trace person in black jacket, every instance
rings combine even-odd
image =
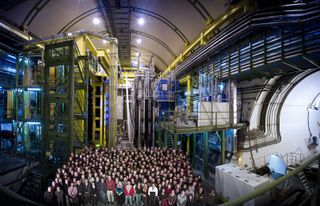
[[[100,188],[97,187],[96,182],[92,182],[92,188],[91,192],[92,202],[92,206],[97,206],[98,204],[99,194]]]
[[[86,179],[84,184],[83,187],[84,196],[82,197],[84,197],[84,201],[85,205],[89,204],[91,201],[92,188],[92,184]]]
[[[194,206],[197,204],[195,202],[192,194],[189,194],[188,197],[186,204],[186,206]]]
[[[105,181],[102,177],[100,181],[98,184],[100,184],[100,191],[99,195],[100,203],[101,201],[104,206],[107,202],[106,197],[107,188],[105,184]]]
[[[78,204],[79,206],[84,205],[84,190],[83,185],[79,179],[77,182],[76,188],[77,186],[78,194]]]
[[[55,193],[57,204],[59,206],[64,206],[64,195],[63,190],[60,189],[60,186],[57,186]]]
[[[54,205],[55,195],[53,191],[52,192],[51,187],[47,187],[49,188],[45,191],[44,195],[44,199],[46,204],[47,205],[51,206]]]

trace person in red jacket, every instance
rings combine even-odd
[[[130,184],[129,180],[124,188],[125,201],[125,205],[132,205],[132,199],[134,192],[134,187]]]
[[[114,201],[114,196],[115,186],[115,182],[111,177],[109,174],[107,181],[106,182],[107,194],[107,198],[109,203],[113,203]]]

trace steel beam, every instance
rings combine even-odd
[[[203,133],[204,137],[204,149],[203,160],[204,160],[203,162],[204,166],[203,164],[204,170],[204,177],[207,178],[208,178],[209,173],[208,168],[208,157],[209,153],[208,148],[208,132],[205,132]]]

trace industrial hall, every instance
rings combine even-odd
[[[7,206],[288,206],[320,206],[320,0],[0,0],[0,205]]]

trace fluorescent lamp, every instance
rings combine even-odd
[[[28,91],[41,91],[41,88],[27,88]]]

